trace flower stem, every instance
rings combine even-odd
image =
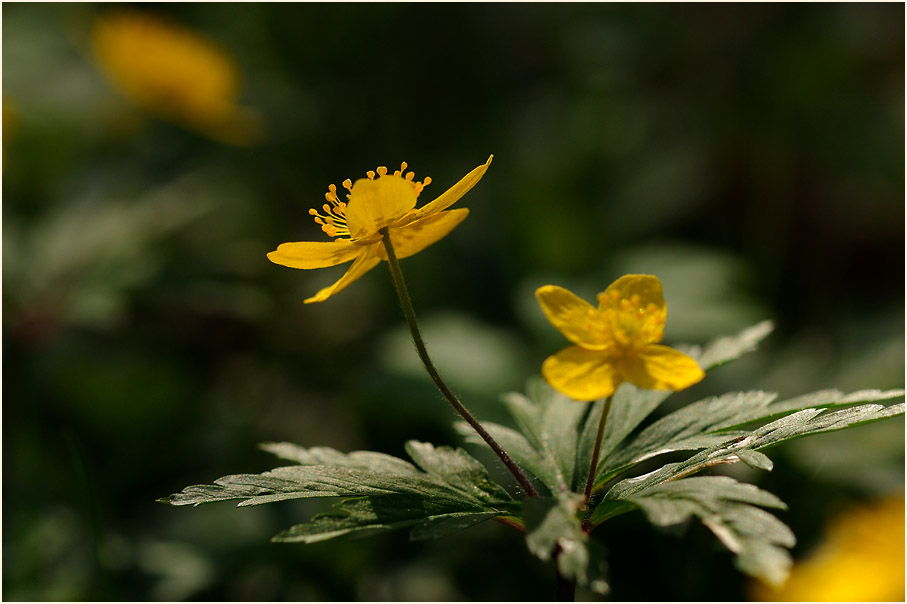
[[[517,480],[525,492],[530,497],[536,497],[538,493],[522,471],[513,460],[482,426],[453,393],[439,375],[429,356],[420,332],[413,307],[397,257],[386,226],[379,230],[387,255],[391,276],[419,356],[429,375],[443,395],[454,408],[491,448]]]
[[[555,547],[552,557],[554,562],[556,573],[556,602],[571,602],[575,601],[575,594],[576,584],[575,580],[566,578],[560,571],[558,567],[558,559],[563,551],[558,543]]]
[[[604,430],[610,409],[613,395],[606,398],[599,423],[587,480],[584,492],[584,500],[587,504],[591,496],[593,486],[600,453]]]

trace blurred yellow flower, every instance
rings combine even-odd
[[[91,30],[91,43],[96,60],[113,86],[126,97],[151,113],[223,142],[240,145],[250,144],[257,135],[257,120],[251,111],[238,107],[236,103],[239,87],[239,72],[233,60],[227,52],[213,42],[186,28],[148,14],[125,10],[107,14],[97,18]]]
[[[566,337],[575,344],[547,358],[542,365],[543,376],[554,388],[573,399],[586,401],[611,396],[624,379],[642,388],[653,389],[680,390],[699,382],[705,375],[695,360],[679,351],[657,344],[662,340],[667,311],[660,282],[656,277],[648,275],[624,275],[598,295],[598,309],[563,288],[547,284],[536,291],[536,297],[549,321]]]
[[[888,497],[848,511],[833,519],[826,529],[824,538],[809,558],[795,564],[787,582],[777,590],[760,583],[754,583],[753,598],[760,601],[905,601],[905,498],[901,495]]]
[[[483,176],[492,160],[491,155],[486,163],[474,169],[438,198],[415,210],[417,198],[431,180],[414,181],[414,172],[405,173],[407,164],[391,174],[383,166],[367,173],[367,179],[360,179],[353,183],[348,179],[341,184],[349,191],[346,202],[340,200],[335,184],[330,185],[321,212],[313,208],[309,212],[324,232],[335,239],[327,242],[295,242],[282,244],[266,256],[274,263],[298,269],[314,269],[338,265],[353,260],[352,264],[340,280],[307,299],[304,303],[321,302],[343,289],[387,257],[380,231],[387,228],[396,256],[401,259],[415,254],[444,237],[468,215],[468,209],[445,210],[470,190]]]

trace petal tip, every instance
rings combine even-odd
[[[535,295],[537,299],[541,299],[541,297],[554,292],[564,288],[550,284],[546,284],[537,288],[535,291]]]

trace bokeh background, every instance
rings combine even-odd
[[[418,176],[434,179],[421,198],[428,201],[494,153],[489,173],[460,203],[471,216],[447,238],[403,264],[430,349],[443,375],[482,419],[507,422],[498,395],[518,388],[564,340],[542,317],[531,292],[553,282],[589,298],[626,271],[659,275],[669,304],[668,341],[700,343],[771,317],[778,327],[757,353],[719,370],[662,409],[731,389],[767,389],[791,396],[818,389],[901,388],[904,384],[904,8],[903,4],[201,4],[3,4],[3,598],[10,600],[535,600],[553,595],[553,571],[529,555],[516,531],[491,522],[442,541],[410,543],[404,533],[302,546],[269,544],[271,535],[328,507],[328,502],[292,502],[239,510],[228,503],[187,510],[154,503],[157,498],[225,474],[263,471],[277,464],[256,443],[285,440],[308,446],[375,450],[401,456],[407,438],[459,445],[450,425],[455,418],[421,372],[383,265],[324,304],[301,303],[344,270],[298,271],[270,264],[264,255],[282,242],[325,238],[306,211],[322,203],[326,186],[405,159]],[[733,470],[782,497],[792,508],[778,515],[799,535],[795,558],[807,557],[842,513],[904,491],[904,422],[900,419],[796,442],[769,452],[777,465],[771,474]],[[701,524],[659,533],[633,513],[608,524],[597,535],[610,552],[613,600],[738,600],[759,594]],[[151,82],[123,82],[97,47],[97,22],[132,9],[187,29],[172,55],[142,51],[126,58],[127,73],[151,73]],[[168,74],[215,87],[224,69],[238,129],[200,124],[199,110],[181,112],[182,94],[165,91]],[[196,57],[186,35],[213,43],[215,58]],[[149,86],[150,101],[134,91]]]

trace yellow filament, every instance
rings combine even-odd
[[[331,184],[325,198],[330,204],[324,204],[322,208],[323,214],[316,209],[310,209],[309,214],[313,216],[316,223],[320,225],[322,230],[331,237],[343,237],[352,239],[346,219],[345,213],[347,202],[342,201],[337,193],[337,187]],[[415,175],[414,171],[405,172],[408,166],[407,162],[401,162],[400,169],[393,172],[393,176],[401,177],[411,184],[417,197],[427,185],[431,184],[431,177],[426,177],[423,182],[414,181]],[[369,180],[373,180],[377,177],[382,177],[388,174],[387,166],[380,166],[375,170],[366,171],[366,175]],[[349,199],[352,192],[353,184],[349,178],[342,182],[342,186],[349,191],[346,198]]]

